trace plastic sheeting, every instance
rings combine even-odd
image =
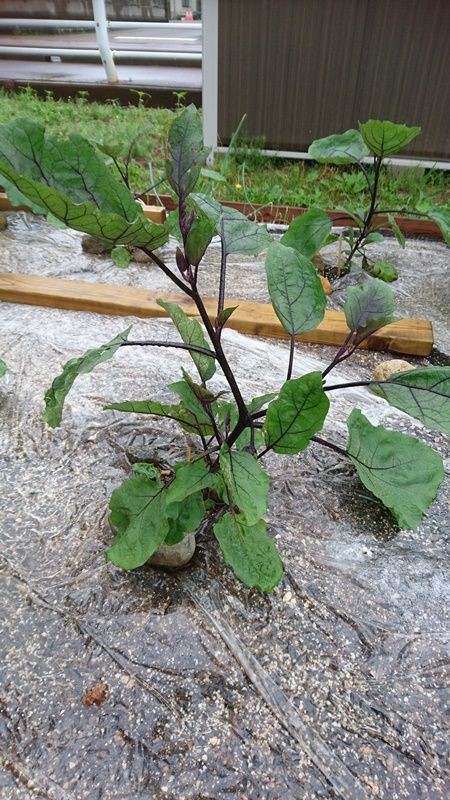
[[[178,574],[146,567],[127,574],[104,562],[103,550],[111,538],[107,517],[108,496],[128,473],[130,460],[147,456],[172,461],[182,457],[189,440],[169,422],[101,410],[112,399],[169,398],[165,385],[179,377],[179,365],[190,366],[188,355],[148,348],[125,348],[111,361],[77,380],[69,396],[61,428],[51,431],[40,422],[43,393],[66,359],[107,340],[133,322],[133,337],[162,338],[171,329],[167,320],[144,321],[2,303],[0,310],[1,353],[11,369],[0,385],[2,491],[0,497],[2,552],[0,560],[1,651],[0,726],[3,769],[0,778],[1,800],[119,800],[157,798],[180,800],[232,800],[418,798],[440,800],[447,797],[445,714],[449,600],[447,583],[450,492],[447,481],[419,530],[399,531],[383,507],[362,487],[348,462],[315,444],[301,457],[268,456],[265,463],[272,479],[269,520],[286,568],[284,581],[271,596],[244,589],[223,564],[218,548],[208,532],[201,533],[193,563]],[[136,285],[165,286],[153,268],[133,267],[119,272],[108,259],[80,254],[78,234],[54,230],[28,216],[15,215],[9,231],[2,235],[3,269]],[[285,378],[287,345],[248,338],[231,331],[223,339],[246,398],[277,388]],[[339,444],[345,441],[345,417],[356,404],[374,421],[417,434],[443,454],[449,471],[449,439],[426,430],[376,397],[357,389],[335,394],[325,433]],[[261,261],[233,260],[230,294],[265,298]],[[294,374],[325,366],[332,349],[298,346]],[[363,352],[338,373],[340,379],[368,376],[385,355]],[[415,241],[411,251],[428,253],[434,269],[444,254],[439,245]],[[85,692],[100,682],[107,684],[106,700],[99,705],[84,705]],[[410,279],[396,287],[409,314],[417,313]],[[442,349],[446,334],[440,290],[425,314],[442,322]],[[217,254],[212,247],[209,259],[211,274],[217,267]],[[217,389],[226,386],[219,374],[214,380]],[[449,284],[441,269],[443,291]]]

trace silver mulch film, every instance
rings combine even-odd
[[[268,456],[266,464],[272,479],[269,522],[285,565],[285,580],[271,596],[242,588],[224,565],[212,536],[202,533],[193,563],[179,574],[146,567],[127,574],[105,563],[103,552],[111,539],[107,516],[108,496],[129,472],[130,461],[147,457],[176,461],[191,442],[169,422],[101,410],[107,401],[148,397],[170,399],[165,385],[178,378],[180,363],[189,368],[189,356],[171,350],[127,348],[89,375],[78,378],[67,401],[62,427],[51,431],[40,422],[43,393],[67,359],[107,340],[133,322],[133,338],[175,336],[166,320],[145,321],[3,303],[0,308],[1,352],[10,369],[0,383],[1,449],[0,667],[1,799],[6,800],[141,800],[165,798],[176,800],[312,800],[316,798],[442,800],[447,797],[445,705],[448,664],[448,553],[450,489],[447,481],[418,531],[399,531],[381,505],[368,494],[344,459],[315,445],[297,457]],[[82,254],[79,234],[56,230],[26,214],[10,214],[10,228],[1,235],[1,269],[163,289],[167,286],[154,267],[135,265],[122,272],[108,258]],[[402,252],[393,242],[374,246],[381,256],[394,258],[402,275],[395,289],[403,313],[434,319],[440,352],[450,354],[448,319],[449,280],[444,246],[415,240]],[[224,342],[246,397],[276,389],[285,378],[287,344],[227,333]],[[345,444],[345,418],[356,404],[374,421],[418,435],[442,453],[449,471],[449,440],[422,427],[363,389],[334,394],[325,434]],[[262,259],[232,259],[228,296],[266,300]],[[323,367],[330,359],[332,348],[297,347],[295,374]],[[339,379],[366,377],[387,355],[363,352],[339,372]],[[106,698],[101,705],[83,705],[84,694],[98,683],[107,683]],[[217,274],[218,252],[214,245],[208,254],[206,288]],[[220,375],[214,386],[225,388]]]

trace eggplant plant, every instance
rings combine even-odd
[[[388,282],[395,280],[398,276],[395,266],[385,261],[372,262],[366,249],[368,244],[385,240],[381,230],[390,230],[402,248],[405,246],[405,238],[397,223],[394,215],[402,214],[431,219],[438,225],[447,244],[450,245],[450,211],[444,207],[432,205],[431,201],[421,200],[416,207],[416,211],[409,211],[405,209],[385,209],[379,206],[379,190],[383,163],[385,159],[396,154],[420,134],[421,129],[387,121],[371,120],[359,125],[359,130],[351,129],[341,134],[335,134],[313,141],[308,150],[309,155],[316,161],[323,164],[344,165],[354,165],[358,167],[365,181],[368,199],[368,203],[356,213],[344,208],[338,209],[353,220],[353,225],[344,229],[345,246],[343,263],[339,265],[341,273],[349,271],[354,265],[354,259],[361,256],[363,268],[374,276]],[[372,175],[368,170],[365,163],[369,157],[373,160]],[[385,222],[376,221],[381,214],[388,218]]]
[[[264,591],[272,590],[282,578],[283,566],[266,522],[270,482],[262,464],[269,452],[290,456],[302,453],[312,443],[349,458],[363,484],[389,509],[400,527],[415,528],[435,497],[444,476],[443,461],[436,451],[412,436],[375,426],[355,407],[348,419],[348,443],[330,441],[320,435],[330,407],[330,395],[349,386],[362,385],[435,430],[450,433],[450,368],[427,367],[401,373],[382,381],[363,381],[347,384],[329,382],[332,371],[377,329],[395,320],[393,292],[377,278],[349,290],[344,310],[350,333],[325,370],[298,375],[295,369],[295,336],[316,327],[324,317],[326,298],[319,278],[307,254],[329,233],[329,222],[315,212],[292,224],[282,240],[274,240],[265,227],[193,190],[209,153],[202,143],[201,121],[195,107],[189,106],[177,117],[170,130],[168,140],[167,177],[178,197],[177,225],[180,244],[176,251],[177,270],[170,268],[155,250],[166,242],[174,223],[156,224],[147,220],[125,184],[90,143],[75,135],[64,141],[51,138],[40,125],[25,120],[0,126],[0,172],[22,197],[74,229],[98,236],[119,248],[130,244],[142,248],[188,300],[195,305],[201,324],[174,302],[158,301],[177,328],[181,341],[131,340],[129,327],[109,341],[67,362],[46,393],[43,419],[51,428],[61,424],[65,399],[76,378],[112,358],[123,347],[163,347],[183,349],[190,354],[197,377],[182,369],[182,377],[168,387],[173,399],[120,398],[106,406],[106,410],[163,417],[176,421],[183,431],[197,438],[192,456],[161,470],[148,463],[135,464],[129,477],[111,493],[110,518],[115,534],[105,558],[126,571],[142,566],[162,544],[172,546],[207,521],[226,562],[245,585]],[[222,334],[235,308],[225,306],[228,255],[234,254],[256,255],[267,251],[265,266],[270,295],[276,314],[291,340],[285,381],[277,393],[267,393],[251,399],[245,397],[231,368]],[[221,257],[216,313],[209,315],[197,284],[203,257],[214,235],[220,237]],[[230,390],[225,394],[214,386],[215,371],[220,369]]]

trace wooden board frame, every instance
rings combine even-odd
[[[234,201],[225,201],[220,201],[223,206],[234,208],[250,218],[262,223],[270,224],[288,224],[297,217],[307,212],[308,208],[271,203],[267,204],[251,204]],[[418,236],[435,239],[443,240],[442,232],[437,224],[430,219],[424,219],[399,215],[395,215],[395,221],[402,232],[408,236]],[[355,227],[355,221],[341,211],[324,209],[335,227]],[[158,199],[163,203],[168,212],[177,208],[177,204],[170,195],[159,195]],[[372,220],[372,225],[390,224],[386,215],[378,215]],[[151,204],[157,200],[156,195],[145,195],[146,202]]]
[[[145,216],[152,221],[160,224],[164,223],[166,216],[166,211],[164,207],[155,205],[150,205],[143,202],[141,204],[143,208]],[[31,211],[26,205],[13,207],[10,202],[5,192],[0,192],[0,211]]]
[[[273,223],[289,223],[296,217],[307,212],[307,208],[269,204],[264,205],[256,204],[252,205],[230,201],[221,201],[224,206],[235,208],[251,218],[255,216],[258,222]],[[421,219],[396,216],[396,221],[401,231],[407,235],[420,236],[442,240],[442,234],[436,223],[429,219]],[[162,224],[166,218],[166,212],[174,209],[178,206],[169,195],[159,196],[164,206],[156,205],[158,198],[154,195],[149,195],[145,198],[147,203],[142,203],[146,217],[155,222]],[[334,224],[340,227],[353,226],[355,221],[341,212],[325,210]],[[31,210],[25,206],[13,207],[4,192],[0,192],[0,211],[8,211]],[[387,216],[376,216],[373,221],[374,225],[388,223]]]
[[[190,317],[198,317],[198,311],[193,302],[186,296],[151,291],[146,289],[75,281],[57,278],[13,273],[0,273],[0,300],[11,302],[98,313],[117,316],[133,316],[145,318],[154,318],[167,316],[166,312],[155,303],[158,297],[178,303]],[[425,320],[403,319],[379,330],[363,343],[362,347],[417,356],[430,356],[433,344],[432,323]],[[226,299],[226,307],[239,305],[227,322],[227,326],[243,333],[262,337],[277,338],[288,338],[270,304]],[[343,312],[327,310],[324,319],[316,329],[298,336],[296,340],[315,344],[341,346],[349,332]],[[215,320],[217,301],[210,299],[204,301],[210,318]]]

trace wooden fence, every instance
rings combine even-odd
[[[449,121],[450,97],[450,0],[219,0],[219,99],[218,132],[222,144],[228,144],[232,133],[243,114],[247,113],[246,132],[250,137],[265,136],[267,147],[295,151],[305,151],[313,139],[353,127],[369,118],[380,118],[422,127],[422,134],[406,149],[405,154],[438,159],[450,159]]]

